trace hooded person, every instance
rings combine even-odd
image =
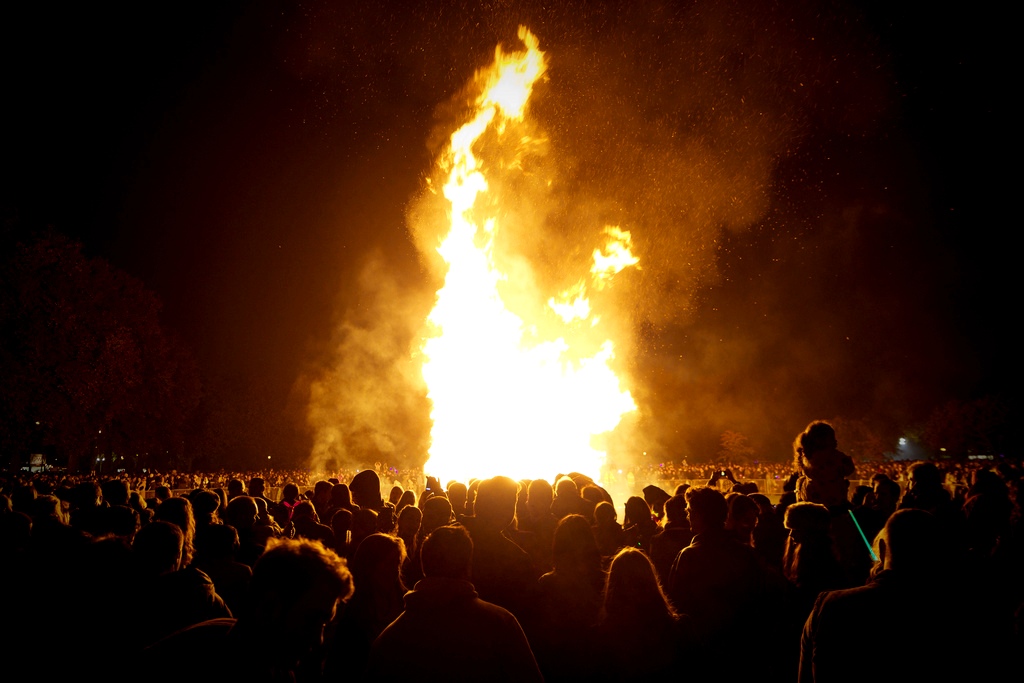
[[[672,497],[666,491],[655,485],[648,485],[642,489],[643,497],[659,520],[662,520],[665,514],[665,503]]]
[[[349,485],[353,503],[359,507],[378,511],[384,506],[381,494],[381,483],[378,474],[372,470],[363,470],[355,475]]]

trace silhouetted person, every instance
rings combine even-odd
[[[550,509],[551,513],[559,520],[569,514],[586,514],[586,506],[581,497],[576,483],[570,477],[563,477],[555,485],[555,496]]]
[[[730,532],[736,540],[746,545],[752,546],[752,533],[757,523],[759,511],[756,503],[742,493],[732,492],[727,495],[728,515],[726,521],[726,530]]]
[[[568,515],[559,522],[554,534],[553,547],[554,570],[539,577],[529,610],[528,627],[529,638],[546,681],[578,680],[597,673],[590,650],[593,628],[596,624],[601,606],[605,580],[601,559],[588,522],[582,515]]]
[[[514,616],[505,609],[480,599],[469,579],[472,569],[474,546],[466,530],[460,527],[443,527],[436,530],[424,541],[421,555],[424,577],[405,597],[405,610],[372,644],[367,671],[367,680],[384,680],[411,674],[417,681],[539,681],[543,680],[524,633]]]
[[[375,511],[379,511],[383,504],[380,479],[377,473],[372,470],[363,470],[355,475],[349,485],[353,503],[358,507]]]
[[[765,568],[775,572],[781,572],[784,550],[788,533],[783,524],[783,515],[776,512],[768,497],[762,494],[756,493],[748,496],[758,507],[758,513],[757,522],[751,534],[753,547],[762,564]]]
[[[664,516],[664,509],[666,501],[671,497],[666,491],[655,485],[647,485],[642,491],[644,500],[647,503],[658,520],[662,520]]]
[[[667,586],[673,564],[680,551],[689,545],[693,537],[693,533],[690,527],[686,510],[686,501],[684,496],[672,496],[663,505],[665,516],[665,524],[661,532],[654,536],[651,541],[649,554],[657,572],[659,580],[662,584]]]
[[[321,524],[313,503],[309,501],[302,501],[293,510],[292,525],[296,537],[300,537],[321,542],[327,548],[333,548],[335,544],[335,537],[332,528]]]
[[[528,484],[526,505],[517,508],[517,519],[518,533],[515,540],[530,556],[535,567],[543,572],[552,569],[552,543],[558,520],[551,511],[554,494],[552,487],[545,479],[535,479]]]
[[[503,533],[513,523],[518,492],[518,483],[506,477],[494,477],[480,483],[475,504],[475,515],[469,528],[475,547],[472,580],[481,598],[506,608],[514,614],[521,614],[524,607],[524,602],[538,576],[527,553]]]
[[[648,554],[652,538],[662,530],[655,519],[652,511],[643,498],[634,496],[627,499],[624,508],[625,514],[623,527],[626,546],[639,549]]]
[[[144,653],[139,671],[145,671],[145,679],[159,683],[176,683],[184,679],[203,682],[244,681],[248,683],[293,681],[300,662],[322,645],[324,628],[332,619],[339,601],[347,599],[352,591],[352,580],[344,561],[318,543],[306,540],[274,539],[254,568],[248,607],[235,619],[217,619],[204,622],[160,641]]]
[[[177,525],[157,519],[136,535],[132,550],[138,564],[141,590],[152,607],[145,628],[140,630],[141,644],[148,645],[180,629],[211,619],[233,616],[231,612],[217,592],[209,576],[194,566],[184,567],[184,546],[185,536]]]
[[[223,515],[224,523],[231,526],[237,531],[239,546],[235,559],[251,568],[263,552],[269,539],[275,536],[270,527],[258,525],[259,511],[257,500],[249,496],[237,496],[229,501]]]
[[[447,491],[447,496],[452,506],[454,513],[457,518],[466,514],[466,503],[468,496],[468,488],[464,483],[453,481],[448,484]]]
[[[233,614],[238,614],[245,601],[252,574],[250,566],[235,560],[240,545],[238,535],[234,527],[227,524],[210,525],[203,533],[196,533],[196,551],[193,565],[208,575],[213,582],[216,590]]]
[[[264,500],[269,511],[274,504],[275,503],[265,496],[265,480],[261,477],[252,477],[249,482],[247,492],[250,497]]]
[[[889,517],[897,509],[900,497],[900,485],[884,474],[877,474],[872,477],[872,493],[867,497],[865,505],[855,510],[855,514],[867,539],[874,539],[884,526]]]
[[[921,462],[911,465],[909,471],[909,482],[908,487],[899,505],[899,509],[912,508],[924,510],[939,516],[941,520],[949,515],[952,497],[942,484],[942,475],[938,468],[932,463]]]
[[[816,502],[831,508],[848,505],[849,476],[854,473],[855,467],[851,458],[838,450],[838,445],[834,429],[828,422],[818,421],[811,423],[794,441],[794,465],[802,475],[797,481],[796,495],[798,501]]]
[[[616,520],[617,514],[612,503],[602,502],[595,507],[595,521],[592,527],[592,531],[599,551],[603,559],[603,564],[609,564],[613,556],[625,545],[626,541],[622,527]]]
[[[303,501],[300,496],[298,486],[293,483],[287,483],[282,490],[282,499],[277,503],[269,506],[269,511],[278,525],[290,534],[291,530],[289,526],[292,520],[296,506]]]
[[[690,544],[679,553],[672,569],[669,584],[669,596],[677,610],[692,617],[694,627],[708,645],[708,660],[728,656],[739,642],[749,642],[753,639],[752,618],[762,606],[765,592],[765,577],[752,548],[738,541],[724,528],[729,508],[723,495],[716,490],[706,487],[692,487],[685,494],[690,527],[695,534]],[[752,665],[748,659],[736,665]]]
[[[416,535],[416,542],[404,569],[403,578],[407,584],[412,586],[423,577],[419,554],[425,538],[436,529],[451,524],[454,520],[452,507],[447,498],[436,496],[421,502],[422,517],[420,525]]]
[[[648,681],[671,680],[678,674],[679,665],[686,660],[693,641],[688,629],[688,620],[684,625],[664,594],[648,557],[638,549],[626,547],[617,554],[610,565],[597,632],[595,657],[601,679],[619,681]]]
[[[228,482],[227,496],[229,501],[234,498],[239,496],[246,495],[245,487],[242,481],[236,478],[232,478]]]
[[[407,590],[401,579],[400,568],[407,555],[402,540],[385,534],[375,533],[364,539],[349,564],[353,579],[355,590],[338,622],[330,648],[326,671],[327,679],[342,679],[365,668],[371,645],[384,629],[400,615],[404,608],[403,598]]]
[[[869,681],[901,683],[916,681],[1011,680],[1005,641],[981,615],[981,600],[962,599],[949,591],[950,553],[936,519],[924,510],[908,509],[893,513],[876,542],[879,564],[868,586],[820,594],[804,627],[801,645],[800,683]]]

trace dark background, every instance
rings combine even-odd
[[[631,221],[646,268],[630,320],[636,339],[628,367],[642,411],[632,449],[659,458],[714,458],[725,430],[742,434],[759,459],[786,459],[791,438],[812,419],[837,418],[888,450],[902,434],[935,445],[935,412],[994,401],[998,436],[960,447],[1014,452],[1019,441],[1005,427],[1017,413],[1013,225],[1011,210],[1006,23],[982,6],[921,13],[899,3],[603,3],[425,2],[407,10],[394,3],[263,2],[160,3],[112,8],[41,3],[3,9],[4,122],[2,207],[8,231],[24,239],[48,226],[81,241],[85,251],[140,279],[163,302],[161,321],[197,358],[206,404],[232,404],[226,424],[262,426],[260,440],[224,445],[206,454],[208,461],[262,462],[264,451],[298,464],[309,454],[313,437],[306,420],[310,382],[337,363],[337,334],[365,302],[359,279],[372,255],[407,294],[428,284],[405,223],[451,113],[444,106],[491,57],[498,41],[514,47],[516,25],[529,24],[553,65],[536,111],[567,159],[574,205],[600,196],[605,212]],[[397,460],[420,463],[424,454],[398,453]]]

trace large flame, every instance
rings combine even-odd
[[[605,455],[598,438],[616,427],[624,414],[637,409],[632,397],[609,366],[614,356],[614,342],[603,337],[587,296],[588,280],[594,289],[604,288],[615,274],[639,261],[630,251],[631,234],[614,226],[605,228],[605,247],[595,250],[591,272],[565,292],[547,302],[565,333],[538,340],[537,325],[527,323],[506,307],[498,286],[509,277],[495,266],[495,237],[500,227],[496,207],[502,199],[490,196],[486,212],[476,200],[488,191],[487,160],[477,157],[473,147],[486,131],[493,130],[502,145],[522,145],[526,140],[507,133],[509,125],[523,120],[533,87],[548,66],[535,36],[522,26],[518,33],[526,52],[504,53],[499,45],[493,65],[476,75],[483,86],[472,118],[451,135],[450,143],[437,163],[448,175],[442,191],[450,206],[451,226],[437,250],[449,268],[428,321],[429,334],[423,345],[423,373],[432,405],[432,443],[425,471],[443,481],[502,474],[516,478],[548,478],[557,472],[577,471],[598,479]]]

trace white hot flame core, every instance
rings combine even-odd
[[[594,445],[594,438],[615,428],[624,414],[637,409],[632,397],[609,366],[614,356],[614,343],[606,338],[590,345],[598,350],[587,357],[572,352],[564,336],[537,342],[534,327],[506,308],[498,288],[507,276],[494,266],[494,237],[500,228],[498,216],[479,217],[478,197],[489,191],[484,162],[474,154],[474,145],[490,127],[501,135],[509,124],[522,120],[534,85],[548,67],[535,37],[523,26],[518,33],[527,51],[507,54],[497,47],[494,64],[479,75],[485,84],[471,119],[451,135],[450,143],[438,163],[449,175],[442,194],[450,203],[451,226],[437,250],[449,268],[428,321],[429,332],[422,349],[422,370],[432,405],[432,439],[426,471],[444,483],[452,478],[462,481],[501,474],[517,478],[549,478],[558,472],[578,471],[599,480],[605,453]],[[630,253],[630,232],[608,227],[604,250],[595,250],[591,279],[596,287],[606,286],[610,277],[639,261]],[[548,305],[566,325],[587,323],[586,329],[597,330],[583,280],[564,294],[548,299]]]

